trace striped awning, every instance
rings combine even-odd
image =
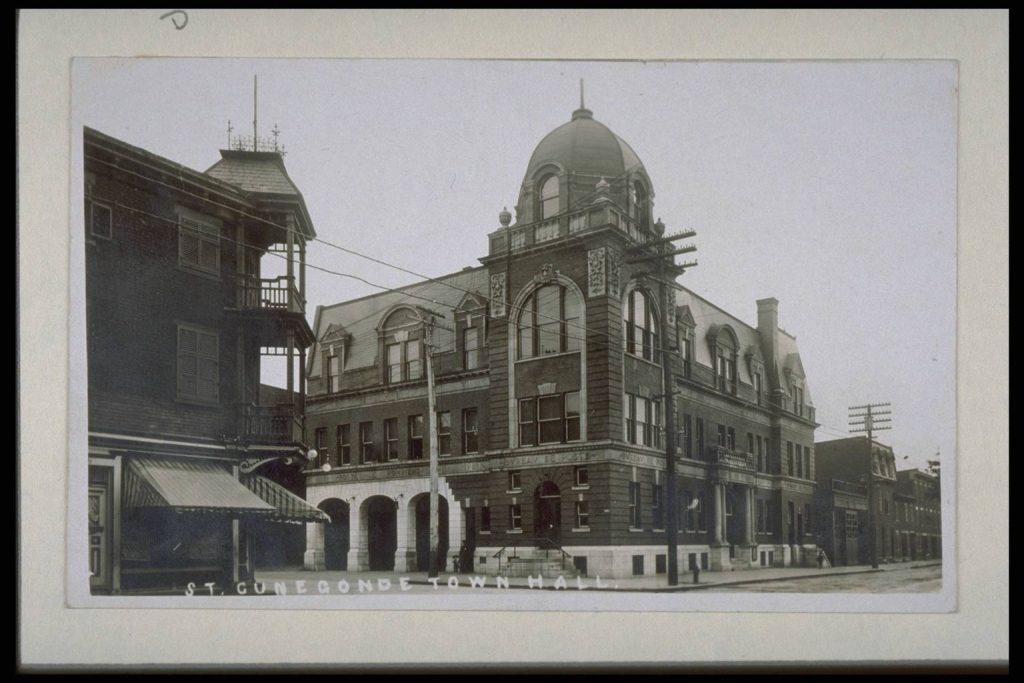
[[[274,507],[276,512],[270,516],[270,520],[290,522],[330,522],[329,516],[322,511],[312,506],[304,500],[273,481],[258,475],[251,475],[243,478],[245,486],[263,500]]]
[[[279,512],[275,507],[251,491],[221,464],[188,458],[160,458],[147,456],[131,458],[126,469],[125,486],[125,500],[127,508],[170,508],[184,512],[201,512],[240,513],[270,516]]]

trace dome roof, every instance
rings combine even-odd
[[[531,179],[539,168],[548,163],[556,163],[566,171],[613,178],[643,167],[642,163],[630,146],[603,124],[593,119],[592,112],[584,107],[573,112],[571,121],[560,126],[543,138],[534,151],[527,168],[526,179]]]

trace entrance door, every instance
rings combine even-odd
[[[394,557],[397,546],[397,519],[395,502],[390,498],[379,496],[368,500],[366,510],[368,542],[368,555],[369,569],[375,571],[390,571],[394,569]]]
[[[417,571],[429,571],[429,552],[430,536],[429,513],[429,495],[423,495],[417,499],[415,510],[416,518],[416,531],[415,535],[416,545],[416,563]],[[445,497],[438,495],[438,545],[439,563],[442,568],[448,553],[448,505]]]
[[[539,539],[545,539],[555,545],[561,546],[561,503],[559,486],[550,481],[545,481],[538,486],[534,495],[535,510],[534,525],[535,536]]]
[[[336,499],[332,499],[322,502],[319,507],[330,516],[330,522],[324,525],[324,546],[325,568],[329,570],[346,570],[348,552],[350,548],[349,523],[349,505],[343,501]]]

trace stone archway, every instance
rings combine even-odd
[[[372,496],[363,503],[361,514],[366,532],[368,561],[368,569],[372,571],[393,571],[395,564],[395,553],[397,546],[397,507],[394,500],[385,496]]]
[[[331,521],[324,526],[324,552],[325,568],[329,570],[347,570],[348,552],[350,550],[349,505],[335,497],[321,502],[317,507],[328,515]]]
[[[413,521],[415,557],[414,566],[417,571],[429,571],[429,506],[430,496],[427,492],[416,496],[411,502]],[[439,537],[438,548],[441,568],[444,568],[449,548],[449,509],[447,499],[439,494],[438,499]]]

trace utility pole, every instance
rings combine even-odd
[[[428,398],[429,475],[430,479],[429,510],[429,557],[428,576],[435,579],[439,573],[439,523],[438,514],[439,510],[438,491],[438,454],[434,375],[432,359],[433,355],[433,316],[429,315],[424,321],[423,325]]]
[[[869,514],[868,518],[870,543],[869,548],[872,569],[878,569],[876,526],[877,507],[875,496],[873,449],[873,432],[891,429],[891,417],[890,403],[877,403],[849,407],[850,433],[866,433],[867,437],[868,461],[867,481]]]
[[[667,582],[669,586],[678,586],[678,521],[675,461],[676,457],[676,437],[675,433],[673,351],[677,350],[674,325],[670,325],[670,306],[674,306],[675,278],[682,274],[686,268],[698,265],[695,261],[677,265],[674,260],[674,255],[696,251],[696,246],[690,245],[672,250],[674,241],[694,237],[697,233],[693,230],[663,237],[665,226],[660,220],[654,225],[659,237],[631,250],[626,263],[654,262],[658,275],[653,278],[660,283],[662,344],[661,355],[663,374],[663,393],[665,410],[666,488],[665,504],[667,545]],[[655,254],[648,253],[651,247],[655,248]]]

